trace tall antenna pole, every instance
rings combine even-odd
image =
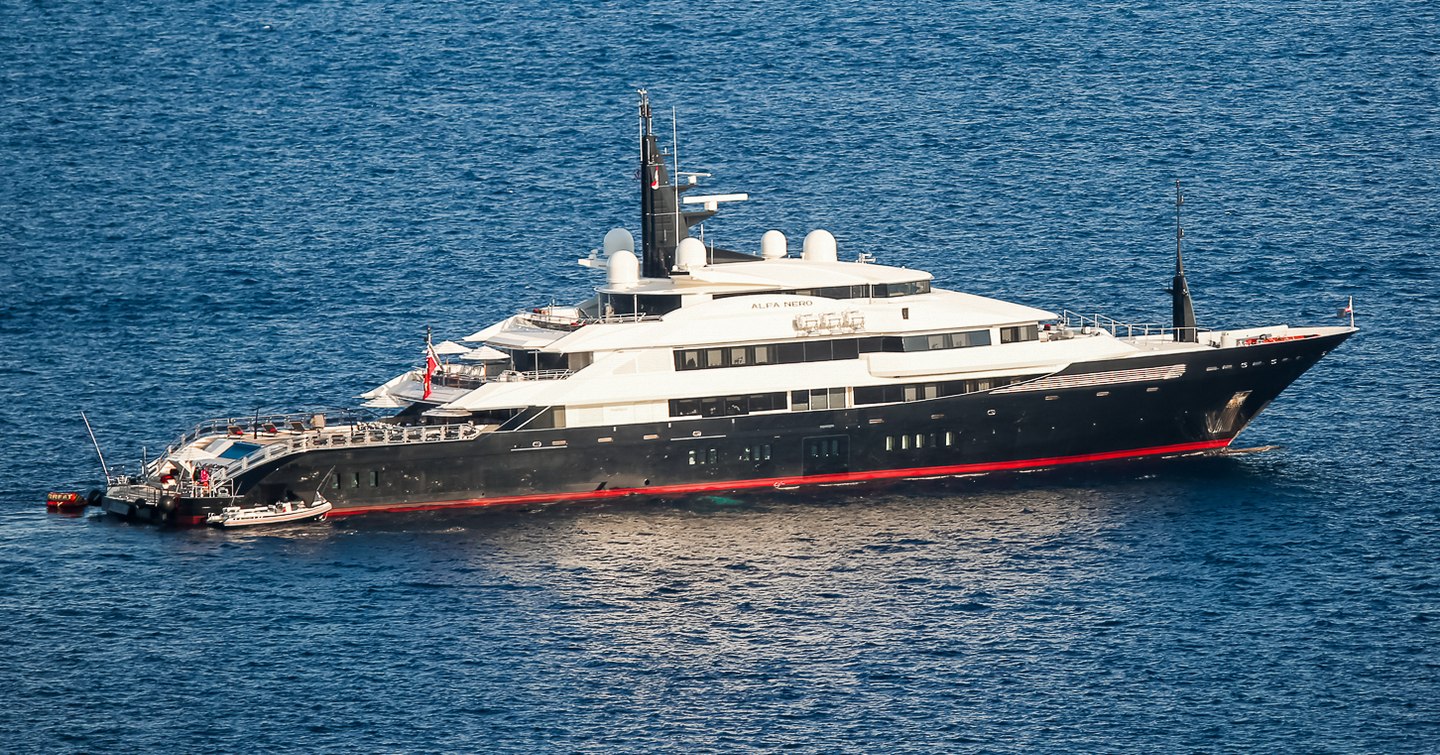
[[[680,188],[680,178],[678,152],[678,123],[676,107],[672,106],[672,144],[673,152],[672,157],[674,170],[673,171],[674,198],[675,204],[674,216],[677,232],[681,229],[680,214],[680,202],[679,198]],[[679,239],[677,235],[677,249]]]
[[[1181,220],[1181,210],[1183,203],[1183,195],[1181,191],[1181,182],[1177,179],[1175,183],[1176,187],[1176,242],[1177,246],[1176,261],[1176,275],[1184,275],[1182,252],[1182,248],[1183,230]]]
[[[1172,319],[1174,331],[1174,340],[1178,342],[1198,342],[1198,333],[1193,305],[1184,272],[1182,250],[1183,229],[1181,223],[1181,208],[1183,204],[1180,181],[1176,179],[1176,267],[1170,290],[1172,297]]]

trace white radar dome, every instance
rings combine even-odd
[[[610,255],[607,264],[607,283],[611,286],[632,286],[637,284],[639,280],[639,262],[634,253],[628,250],[621,249],[614,252]]]
[[[787,240],[784,234],[777,230],[770,230],[763,235],[761,241],[761,254],[764,259],[776,259],[785,257],[788,253]]]
[[[605,234],[603,245],[604,253],[607,257],[617,251],[628,251],[633,253],[635,248],[633,235],[627,229],[616,227]]]
[[[818,229],[811,232],[805,237],[802,250],[802,258],[807,261],[822,262],[838,262],[837,243],[835,237],[829,231]]]
[[[703,242],[695,238],[681,239],[676,251],[676,267],[683,270],[697,269],[705,266],[708,256]]]

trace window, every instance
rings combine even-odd
[[[369,483],[370,487],[379,487],[379,470],[371,470],[369,473]]]
[[[1004,327],[1000,329],[1001,343],[1008,343],[1038,340],[1039,336],[1038,324],[1031,324],[1022,326]]]
[[[830,388],[824,389],[800,390],[791,392],[791,410],[796,411],[803,411],[815,409],[841,409],[846,407],[846,388]]]
[[[858,353],[895,352],[900,352],[904,351],[902,338],[897,336],[871,336],[858,339]]]
[[[790,295],[837,299],[876,298],[887,298],[928,293],[931,287],[930,280],[918,281],[890,284],[835,286],[718,294],[713,298],[720,299],[738,296],[763,295]]]
[[[785,410],[787,407],[785,399],[785,394],[782,392],[771,392],[769,393],[749,395],[749,412],[755,412]]]
[[[335,474],[331,481],[331,488],[334,490],[341,490],[341,475]]]
[[[989,330],[976,330],[924,335],[906,336],[901,339],[902,350],[906,352],[940,350],[990,345],[991,341]]]
[[[885,284],[874,284],[872,288],[872,298],[890,298],[929,293],[931,289],[930,280],[922,280],[909,282]]]
[[[833,358],[833,347],[830,341],[816,341],[814,342],[806,342],[802,344],[804,348],[804,361],[808,362],[825,361],[831,361]]]
[[[866,405],[871,404],[884,403],[885,386],[863,386],[854,388],[854,400],[856,405]]]
[[[794,364],[859,358],[860,354],[882,351],[922,350],[925,337],[921,337],[921,345],[913,348],[903,347],[901,337],[885,336],[873,336],[864,338],[852,338],[701,349],[674,350],[673,354],[677,371],[777,364]]]
[[[754,447],[748,446],[744,447],[741,457],[742,460],[760,462],[771,460],[771,446],[768,444],[760,444]]]
[[[717,397],[673,399],[669,402],[670,416],[675,417],[693,416],[712,417],[737,416],[757,412],[782,410],[786,409],[784,392]]]
[[[357,470],[357,472],[352,472],[351,477],[351,488],[359,488],[361,483],[360,480],[360,474]]]
[[[987,346],[991,344],[991,337],[989,329],[954,333],[950,334],[952,341],[952,348],[962,348],[982,346]]]

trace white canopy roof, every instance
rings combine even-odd
[[[433,347],[436,355],[457,355],[464,354],[470,351],[470,348],[454,341],[447,340]]]
[[[499,361],[508,360],[509,356],[504,352],[488,346],[482,345],[480,347],[466,351],[460,358],[465,361],[478,361],[482,362],[491,361]]]

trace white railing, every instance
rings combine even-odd
[[[203,421],[180,437],[176,442],[167,447],[162,457],[167,456],[203,436],[212,435],[227,435],[237,439],[249,435],[255,437],[270,433],[262,428],[273,427],[277,430],[297,430],[297,425],[307,431],[314,431],[317,427],[314,421],[318,416],[327,425],[353,425],[367,416],[352,410],[336,410],[332,409],[281,414],[260,414],[244,417],[215,418]]]
[[[1103,330],[1118,338],[1134,338],[1160,336],[1172,336],[1178,331],[1209,332],[1209,328],[1181,328],[1153,323],[1131,323],[1119,321],[1101,314],[1082,314],[1066,309],[1061,312],[1061,325],[1065,328],[1080,331],[1082,334],[1094,330]]]
[[[446,365],[439,368],[431,380],[436,385],[445,387],[466,388],[477,388],[487,383],[498,382],[518,382],[534,380],[556,380],[568,378],[575,371],[559,369],[522,371],[511,369],[494,374],[486,374],[483,367],[463,365]],[[423,375],[423,370],[416,370],[416,374]]]
[[[421,426],[402,426],[379,422],[363,422],[334,431],[286,435],[269,439],[263,447],[241,458],[237,465],[220,468],[224,479],[232,479],[255,467],[282,457],[310,450],[464,441],[471,440],[496,427],[492,425],[477,426],[472,424]]]
[[[518,382],[536,380],[552,380],[565,379],[574,373],[570,370],[539,370],[522,372],[513,370],[507,370],[491,380],[503,382]]]
[[[636,322],[659,321],[663,316],[642,313],[622,314],[611,314],[604,316],[588,316],[573,308],[557,308],[560,312],[546,307],[518,312],[517,317],[522,321],[536,327],[553,330],[571,331],[590,324]]]

